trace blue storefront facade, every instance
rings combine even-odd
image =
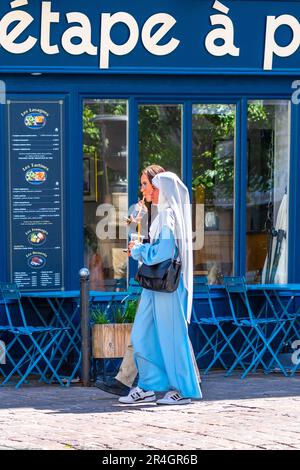
[[[178,173],[189,188],[193,203],[194,275],[207,275],[212,285],[221,285],[223,275],[244,275],[248,283],[300,283],[299,257],[300,207],[299,177],[300,155],[299,125],[300,121],[299,92],[300,86],[300,5],[298,1],[253,1],[162,0],[144,4],[135,0],[90,2],[52,1],[1,1],[0,12],[0,76],[3,93],[0,110],[1,194],[1,252],[0,279],[17,282],[23,292],[75,291],[79,288],[78,270],[85,265],[91,270],[91,290],[106,292],[127,289],[128,280],[134,275],[136,265],[128,262],[126,253],[127,235],[124,217],[139,195],[139,176],[141,168],[153,162]],[[274,233],[282,229],[282,238],[279,244]]]

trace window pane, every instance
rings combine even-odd
[[[182,134],[182,105],[140,105],[138,118],[139,122],[139,161],[140,171],[148,165],[157,164],[165,168],[166,170],[175,172],[179,176],[181,176]]]
[[[248,173],[247,196],[247,257],[246,261],[248,282],[287,283],[287,253],[288,199],[287,194],[289,174],[289,167],[290,117],[289,102],[285,100],[263,100],[248,102]]]
[[[124,229],[123,216],[127,216],[128,204],[127,171],[127,123],[128,119],[127,110],[127,102],[120,100],[85,100],[83,108],[83,131],[84,135],[83,156],[84,206],[84,249],[85,265],[90,269],[90,290],[110,290],[126,288],[127,280],[127,255],[123,250],[127,248],[126,228]]]
[[[208,275],[210,283],[217,284],[221,282],[221,275],[231,275],[233,271],[233,222],[234,212],[233,208],[234,178],[235,132],[235,106],[218,104],[200,104],[193,106],[193,206],[194,254],[194,275],[203,274]]]

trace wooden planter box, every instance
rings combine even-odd
[[[125,352],[130,341],[132,327],[132,323],[118,324],[97,324],[93,325],[92,330],[92,344],[93,358],[97,359],[104,358],[119,358],[124,356]]]

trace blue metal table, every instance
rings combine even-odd
[[[297,296],[297,292],[300,297],[300,284],[294,284],[256,284],[247,285],[247,291],[254,293],[257,292],[261,292],[266,300],[266,306],[269,306],[271,309],[273,314],[279,319],[285,316],[294,315],[296,318],[300,313],[300,305],[297,309],[293,308],[290,312],[293,302]],[[295,335],[299,336],[300,330],[295,330]]]

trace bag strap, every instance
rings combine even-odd
[[[176,244],[175,245],[175,249],[174,254],[172,259],[173,261],[177,261],[181,262],[179,254],[179,250]]]

